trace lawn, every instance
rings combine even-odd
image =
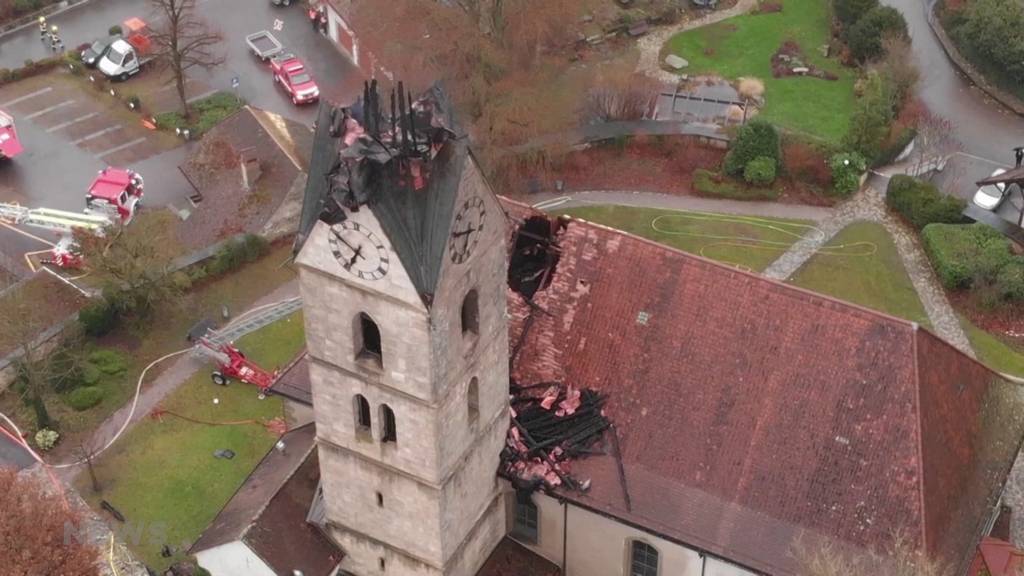
[[[180,303],[160,309],[144,326],[122,327],[95,343],[99,346],[116,349],[128,355],[133,361],[119,386],[109,387],[103,401],[94,408],[81,412],[76,412],[66,406],[56,393],[44,394],[44,400],[52,417],[58,422],[63,439],[49,459],[53,461],[63,461],[74,457],[79,440],[131,398],[139,373],[151,361],[186,345],[185,334],[193,324],[204,318],[219,320],[222,306],[226,306],[231,314],[238,314],[261,297],[281,285],[296,277],[293,267],[281,266],[291,254],[291,244],[284,243],[271,249],[267,256],[220,278],[195,286]],[[0,411],[14,418],[22,429],[35,432],[35,422],[30,409],[24,405],[12,389],[0,394]],[[155,375],[152,371],[147,378],[150,382]]]
[[[161,573],[174,561],[183,559],[185,550],[196,540],[278,438],[262,424],[283,415],[281,398],[273,396],[258,401],[256,387],[234,382],[223,388],[210,382],[209,369],[203,368],[162,403],[162,408],[202,421],[228,423],[223,425],[199,424],[170,415],[142,420],[96,461],[95,471],[102,488],[102,494],[93,493],[88,474],[83,472],[76,480],[76,487],[95,508],[102,498],[119,510],[136,530],[142,528],[142,537],[128,545],[147,565]],[[285,365],[305,345],[301,312],[239,339],[238,345],[251,358],[267,369]],[[212,456],[218,449],[230,449],[236,453],[233,459],[219,459]],[[174,558],[163,558],[159,552],[165,543],[175,550]],[[163,530],[167,538],[152,538],[153,531]]]
[[[716,74],[729,78],[755,77],[765,82],[765,105],[760,116],[788,129],[818,137],[830,142],[837,142],[845,134],[854,102],[854,71],[843,67],[837,60],[823,57],[818,48],[828,43],[830,22],[829,2],[822,0],[785,0],[783,12],[741,15],[715,24],[681,33],[670,39],[662,52],[677,54],[690,62],[686,72],[691,75]],[[772,77],[771,58],[785,40],[796,40],[804,53],[804,61],[836,74],[840,79],[832,81],[809,77]]]
[[[869,222],[857,222],[841,230],[829,243],[798,270],[791,280],[795,285],[929,326],[927,315],[920,301],[891,237],[882,225]]]
[[[625,231],[688,252],[753,271],[760,271],[765,268],[802,236],[814,233],[813,223],[807,221],[770,219],[747,216],[616,206],[591,206],[580,208],[557,210],[557,214],[566,214]]]
[[[971,323],[967,318],[961,317],[961,323],[977,355],[978,359],[994,370],[1020,377],[1024,377],[1024,355],[1011,347],[994,335],[985,331]]]

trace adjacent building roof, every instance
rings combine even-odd
[[[281,437],[285,450],[271,449],[188,552],[194,554],[236,541],[243,541],[278,574],[290,574],[296,569],[308,576],[328,576],[344,556],[315,526],[305,521],[319,481],[319,468],[315,445],[315,426],[311,424],[290,431]]]
[[[986,537],[978,546],[978,550],[966,576],[1024,576],[1024,553],[1017,549],[1008,542],[994,538]]]
[[[180,226],[179,236],[183,243],[194,248],[204,247],[240,232],[259,233],[282,204],[293,186],[299,186],[296,197],[304,184],[301,180],[309,166],[314,132],[309,127],[266,111],[246,106],[209,131],[182,169],[202,195],[201,203]],[[244,159],[253,162],[249,169],[253,180],[248,189],[243,185],[241,163]]]
[[[529,550],[513,540],[506,537],[497,546],[475,576],[561,576],[561,568]]]
[[[625,233],[578,220],[562,220],[556,239],[560,252],[548,286],[535,293],[531,307],[520,294],[510,291],[512,378],[522,386],[555,380],[608,395],[605,411],[618,437],[619,452],[574,462],[573,476],[593,479],[589,493],[563,491],[559,496],[759,571],[777,574],[794,574],[793,544],[801,536],[826,539],[845,546],[885,548],[895,532],[964,571],[997,501],[1022,438],[1021,403],[1009,383],[917,325],[659,245]],[[514,220],[537,214],[525,207],[507,203]]]
[[[274,393],[309,406],[313,404],[307,354],[304,352],[286,367],[271,387]]]

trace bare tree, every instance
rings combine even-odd
[[[920,114],[917,124],[917,134],[914,141],[914,149],[913,153],[915,174],[921,174],[930,163],[944,163],[949,156],[963,149],[962,145],[955,135],[956,127],[951,121],[926,109]]]
[[[639,120],[648,116],[653,110],[660,86],[657,82],[641,74],[632,73],[628,74],[612,74],[602,77],[589,92],[585,103],[584,118],[593,121],[616,121]]]
[[[169,65],[173,73],[184,116],[189,117],[190,112],[185,90],[185,73],[194,66],[206,69],[222,64],[226,58],[215,50],[224,37],[218,32],[212,30],[196,15],[196,0],[150,0],[152,5],[163,18],[152,31],[151,38],[155,56]]]

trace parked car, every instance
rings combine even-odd
[[[293,54],[285,54],[276,56],[270,60],[270,64],[274,79],[288,94],[296,105],[314,102],[319,99],[319,90],[316,83],[300,59]]]
[[[1009,190],[1005,183],[996,184],[983,186],[977,190],[973,197],[974,204],[986,210],[994,211],[998,209],[1008,195]],[[1000,168],[995,170],[990,177],[996,177],[1006,172],[1006,170]]]
[[[95,68],[99,62],[107,53],[110,49],[113,43],[121,37],[114,35],[99,39],[93,42],[85,49],[81,53],[81,59],[84,65],[91,68]]]

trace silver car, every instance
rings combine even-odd
[[[983,186],[977,190],[973,198],[974,204],[986,210],[994,211],[997,210],[1009,194],[1006,183],[997,183]],[[990,177],[995,177],[1007,172],[1001,168],[994,171]]]

